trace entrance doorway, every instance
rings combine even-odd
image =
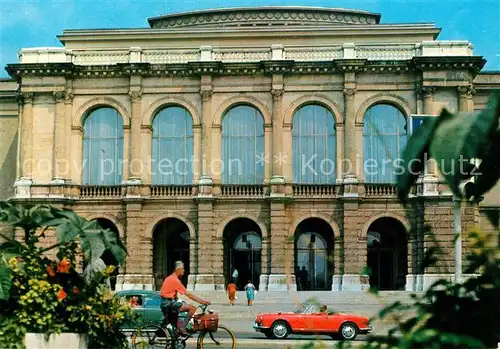
[[[295,273],[298,290],[330,290],[332,285],[333,265],[334,233],[329,224],[323,220],[318,218],[310,218],[301,222],[297,227],[295,233]]]
[[[223,235],[224,251],[224,274],[226,282],[226,286],[233,278],[235,269],[238,275],[235,282],[239,290],[242,290],[249,280],[258,288],[261,274],[261,232],[257,224],[252,220],[245,218],[239,218],[232,221],[225,227]]]
[[[181,280],[185,287],[187,282],[190,271],[190,234],[189,229],[185,223],[179,219],[175,218],[168,218],[159,222],[154,229],[153,234],[153,272],[155,280],[155,284],[157,291],[161,288],[164,278],[173,272],[175,260],[184,262],[185,268],[185,273]]]
[[[408,270],[407,243],[406,230],[401,222],[393,218],[385,217],[377,220],[370,225],[367,235],[368,252],[367,259],[367,264],[370,270],[370,286],[382,290],[405,290],[407,270]]]
[[[117,275],[119,274],[119,267],[118,262],[113,255],[109,249],[106,249],[100,257],[107,266],[113,265],[115,268],[114,272],[110,276],[110,282],[111,290],[115,290],[116,286]],[[100,226],[104,229],[108,229],[114,233],[119,240],[119,232],[116,226],[113,222],[108,219],[101,218],[96,219]]]

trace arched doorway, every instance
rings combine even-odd
[[[110,250],[105,250],[103,254],[100,256],[103,261],[107,266],[112,265],[116,267],[113,273],[110,277],[110,285],[112,290],[115,290],[116,284],[116,279],[119,272],[119,267],[117,261],[113,255]],[[116,226],[113,222],[108,219],[102,218],[98,218],[97,221],[103,229],[108,229],[115,233],[119,239],[119,232]]]
[[[310,218],[301,222],[297,227],[295,231],[295,273],[298,290],[331,290],[333,270],[334,232],[329,224],[323,220],[318,218]]]
[[[155,279],[156,290],[159,290],[165,277],[172,273],[175,261],[180,260],[184,262],[185,266],[185,273],[181,281],[187,287],[188,276],[190,272],[190,232],[188,227],[182,220],[175,218],[168,218],[159,222],[155,227],[153,233],[153,272]]]
[[[260,228],[253,220],[246,218],[237,218],[228,223],[224,229],[223,237],[224,253],[224,276],[226,281],[226,285],[232,280],[232,276],[235,269],[239,272],[236,282],[237,288],[241,291],[249,280],[258,288],[261,274],[261,244],[262,234]]]
[[[384,217],[378,219],[370,225],[367,234],[367,243],[368,247],[367,264],[370,270],[370,286],[375,287],[379,290],[404,290],[405,286],[408,267],[407,233],[405,228],[401,222],[396,219],[389,217]]]

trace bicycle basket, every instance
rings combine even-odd
[[[216,314],[198,314],[200,315],[195,315],[194,320],[194,327],[195,331],[210,332],[216,332],[218,327],[218,315]]]

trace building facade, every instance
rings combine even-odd
[[[380,14],[352,10],[299,7],[264,7],[209,10],[149,18],[149,29],[68,30],[58,37],[64,47],[22,49],[17,62],[6,66],[12,80],[0,81],[1,171],[1,195],[23,202],[49,202],[71,208],[89,219],[96,219],[122,237],[128,249],[126,264],[120,269],[116,287],[157,289],[177,258],[186,262],[187,275],[184,281],[192,290],[223,290],[237,269],[239,286],[251,280],[262,290],[310,290],[361,291],[372,285],[382,290],[424,290],[436,277],[453,277],[453,235],[452,196],[431,164],[422,175],[406,208],[397,201],[394,183],[398,159],[410,133],[412,115],[438,115],[443,107],[453,112],[482,110],[492,89],[500,87],[500,73],[480,73],[486,61],[475,54],[469,41],[437,41],[440,29],[431,24],[380,24]],[[498,204],[496,193],[480,207],[463,208],[463,228],[483,222],[482,211]],[[437,265],[424,269],[419,266],[426,250],[435,244],[441,247]],[[430,227],[436,239],[429,239],[425,227]]]

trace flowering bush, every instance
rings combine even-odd
[[[23,348],[24,336],[27,332],[44,333],[47,339],[51,334],[65,332],[84,333],[89,334],[90,348],[118,348],[126,346],[126,338],[119,330],[120,326],[130,318],[132,314],[129,306],[121,304],[113,298],[108,286],[108,279],[114,270],[114,266],[109,266],[104,270],[90,270],[99,263],[92,263],[106,250],[110,250],[118,262],[124,262],[125,249],[117,237],[111,231],[101,229],[96,222],[89,222],[78,216],[74,212],[45,206],[39,206],[28,208],[0,202],[0,220],[24,231],[24,242],[17,241],[7,236],[2,236],[6,241],[0,244],[0,342],[3,348]],[[42,248],[40,242],[48,228],[55,228],[58,243],[48,248]],[[86,268],[92,272],[93,277],[87,280],[78,271],[77,255],[83,255],[88,262]],[[47,257],[50,250],[57,250],[57,257],[53,259]]]

